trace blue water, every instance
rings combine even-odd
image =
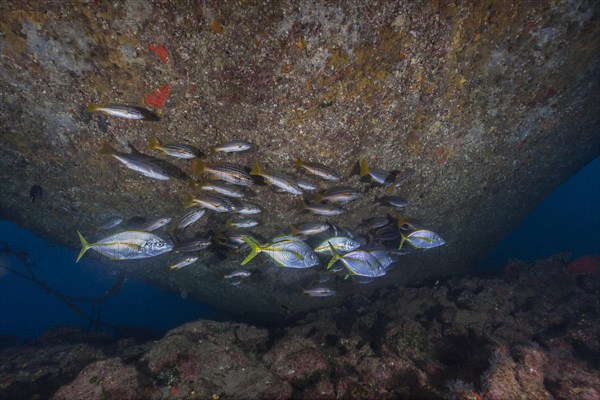
[[[543,258],[561,252],[570,252],[573,258],[585,255],[600,255],[600,157],[598,157],[565,183],[560,186],[526,217],[524,221],[509,234],[490,254],[483,264],[484,267],[493,268],[504,266],[509,259],[523,259],[527,260]]]
[[[3,252],[0,262],[17,271],[26,274],[31,271],[38,280],[56,292],[69,297],[97,298],[113,286],[119,276],[91,258],[83,259],[77,264],[73,263],[77,254],[65,247],[55,245],[7,221],[0,221],[0,247],[8,242],[13,251],[27,250],[30,259],[25,263],[17,257]],[[192,300],[183,299],[178,294],[168,293],[148,285],[137,279],[128,277],[124,283],[121,290],[101,304],[101,321],[122,327],[133,327],[156,331],[165,331],[188,321],[204,318],[216,318],[219,313],[215,310]],[[0,335],[13,335],[25,339],[35,338],[49,328],[59,325],[66,325],[85,329],[92,328],[90,321],[72,310],[56,294],[50,294],[39,285],[4,269],[0,273]],[[89,303],[74,301],[74,305],[81,307],[81,311],[93,317],[100,308]],[[113,332],[110,328],[101,325],[101,331]],[[30,264],[29,270],[26,264]]]
[[[583,255],[600,254],[600,158],[598,158],[561,186],[527,217],[490,255],[483,265],[487,267],[501,267],[510,259],[535,259],[566,251],[571,252],[574,257]],[[118,276],[90,258],[84,258],[77,264],[73,263],[76,255],[73,251],[36,236],[7,221],[0,221],[0,244],[9,243],[13,251],[28,250],[30,260],[20,260],[17,256],[2,254],[0,262],[21,273],[33,273],[36,279],[58,293],[69,296],[99,297],[113,285]],[[127,278],[121,290],[103,303],[101,321],[108,324],[150,329],[156,331],[164,331],[188,321],[204,318],[210,319],[220,317],[218,311],[192,300],[183,299],[177,294],[164,292],[133,278]],[[23,339],[35,338],[49,328],[59,325],[67,325],[86,329],[93,327],[89,321],[70,308],[54,294],[49,294],[43,287],[3,269],[0,273],[0,335],[13,335]],[[93,315],[94,308],[89,304],[74,302],[86,315]]]

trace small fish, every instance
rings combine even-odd
[[[363,285],[370,283],[374,281],[374,278],[357,275],[358,276],[355,276],[356,281],[360,284]]]
[[[236,270],[224,276],[225,279],[229,279],[238,277],[241,278],[246,278],[250,276],[251,276],[251,272],[250,272],[246,270]]]
[[[365,158],[359,160],[360,168],[360,174],[361,178],[367,176],[374,182],[387,186],[393,183],[395,179],[395,175],[389,171],[378,169],[370,169]]]
[[[386,225],[377,229],[371,233],[372,239],[383,241],[390,241],[395,240],[400,238],[400,231],[395,227],[391,225]]]
[[[156,137],[152,137],[149,142],[148,149],[153,150],[157,150],[161,151],[166,154],[177,158],[186,159],[193,159],[199,156],[198,150],[188,145],[178,144],[169,144],[163,145]]]
[[[399,197],[397,196],[388,196],[386,199],[388,204],[399,209],[402,209],[408,206],[408,203]]]
[[[238,286],[242,283],[244,279],[240,277],[236,277],[229,280],[228,283],[233,286]]]
[[[302,191],[298,185],[293,179],[282,173],[276,172],[267,172],[263,170],[258,161],[255,161],[252,169],[249,173],[250,175],[259,176],[263,178],[267,183],[279,188],[283,190],[288,193],[296,195],[301,195]]]
[[[367,252],[362,250],[355,250],[343,255],[339,255],[336,251],[334,247],[330,244],[330,250],[333,256],[328,264],[327,269],[331,268],[336,261],[340,260],[349,272],[349,275],[356,275],[368,277],[379,277],[386,274],[385,270],[374,256]]]
[[[142,231],[151,232],[160,228],[164,226],[169,223],[172,219],[173,218],[166,217],[164,218],[157,218],[141,225],[134,228],[136,229],[133,230],[138,230]]]
[[[227,142],[217,146],[210,147],[210,155],[214,154],[218,152],[223,152],[227,153],[232,152],[242,152],[248,150],[252,147],[251,143],[241,140],[233,140],[228,142]]]
[[[313,196],[314,201],[318,203],[324,201],[340,203],[345,203],[356,200],[362,197],[363,193],[356,189],[343,186],[332,188],[322,191],[317,191]]]
[[[247,245],[243,238],[245,236],[251,236],[250,234],[242,232],[226,232],[220,231],[222,232],[216,232],[213,236],[217,244],[234,249],[240,249],[241,247]]]
[[[318,253],[330,253],[330,246],[333,246],[334,249],[340,252],[349,252],[354,250],[360,247],[360,243],[353,239],[347,237],[339,236],[335,236],[325,240],[312,250]]]
[[[294,163],[295,167],[302,168],[312,174],[321,178],[325,180],[332,181],[336,182],[340,180],[340,176],[336,173],[330,168],[322,164],[313,162],[308,162],[296,159]]]
[[[131,153],[123,153],[116,150],[106,141],[104,141],[102,146],[98,153],[99,154],[112,156],[121,162],[128,168],[133,170],[143,175],[154,179],[163,180],[169,180],[170,178],[166,170],[158,165],[150,158],[135,151]]]
[[[254,182],[251,176],[242,168],[234,164],[218,163],[210,164],[202,160],[197,159],[193,161],[192,169],[193,167],[194,174],[198,175],[207,174],[215,179],[243,186],[248,186],[253,184]]]
[[[364,221],[365,229],[370,230],[380,228],[387,225],[391,221],[386,217],[379,216],[375,216],[367,219]]]
[[[301,189],[307,191],[312,191],[317,189],[317,186],[313,183],[308,180],[301,177],[296,179],[296,182]]]
[[[238,202],[235,206],[235,212],[239,214],[246,215],[251,215],[259,213],[261,213],[261,208],[257,205],[253,203],[246,201],[242,201],[244,200]]]
[[[316,222],[312,223],[308,223],[300,225],[297,227],[293,225],[290,225],[291,235],[294,236],[306,236],[315,235],[323,232],[329,229],[330,225],[324,222]]]
[[[202,195],[195,197],[190,195],[186,195],[184,199],[185,207],[188,208],[195,206],[199,206],[215,212],[231,212],[236,210],[235,206],[228,199],[221,197],[209,195]]]
[[[181,242],[176,244],[173,248],[173,252],[190,252],[199,251],[205,249],[211,245],[211,236],[197,237],[185,240]]]
[[[256,226],[260,223],[259,222],[255,220],[251,219],[244,219],[246,220],[234,221],[227,221],[226,224],[227,227],[236,228],[248,228]]]
[[[88,112],[101,112],[107,115],[133,120],[159,121],[160,119],[155,113],[147,109],[140,107],[121,104],[112,104],[104,105],[90,104],[86,107]]]
[[[421,229],[412,232],[406,236],[402,233],[402,238],[399,245],[398,249],[401,249],[405,241],[411,244],[414,248],[427,249],[433,248],[444,245],[445,241],[436,233],[428,230]]]
[[[200,257],[194,256],[189,256],[168,267],[169,270],[179,269],[192,264],[196,262],[199,258]]]
[[[413,168],[409,168],[403,172],[397,174],[395,179],[394,182],[389,185],[385,190],[387,193],[391,193],[394,190],[403,182],[413,176],[416,172]]]
[[[261,244],[254,239],[248,236],[244,236],[244,240],[251,247],[251,253],[243,260],[241,265],[244,265],[254,258],[258,254],[262,252],[266,253],[278,266],[289,268],[309,268],[319,264],[318,257],[307,244],[299,240],[282,240],[267,244]]]
[[[119,217],[111,217],[106,220],[96,227],[96,230],[108,230],[113,228],[119,225],[123,222],[123,218]]]
[[[310,204],[303,201],[300,206],[300,210],[307,210],[317,215],[330,216],[335,216],[343,214],[345,211],[341,208],[332,204]]]
[[[320,283],[325,283],[329,281],[330,280],[330,276],[328,275],[322,274],[318,277],[317,281]]]
[[[244,197],[245,194],[240,186],[228,183],[221,183],[217,181],[212,182],[207,182],[201,183],[199,187],[203,190],[215,192],[229,197],[238,198]]]
[[[82,248],[76,261],[77,263],[89,248],[113,260],[138,259],[156,256],[170,251],[174,248],[171,243],[149,232],[137,231],[125,231],[106,237],[95,243],[89,244],[78,230],[78,235],[82,245]]]
[[[321,287],[313,287],[308,289],[304,289],[302,290],[303,294],[313,297],[325,297],[332,296],[336,294],[335,290],[331,288],[323,286],[319,286]]]
[[[192,207],[187,210],[181,218],[178,223],[175,229],[178,230],[182,230],[195,222],[199,220],[204,216],[206,212],[205,208]]]

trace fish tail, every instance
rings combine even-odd
[[[148,149],[152,150],[156,150],[160,148],[161,146],[161,144],[157,137],[151,137],[149,141],[148,148]]]
[[[105,140],[102,145],[98,152],[98,154],[107,155],[112,155],[116,153],[116,150]]]
[[[315,203],[320,203],[323,199],[324,197],[325,196],[318,191],[314,191],[316,192],[312,193],[312,197],[311,201]]]
[[[262,251],[262,246],[253,238],[249,236],[242,236],[243,240],[249,245],[251,249],[251,253],[242,261],[241,265],[245,265],[250,261],[261,251]]]
[[[217,147],[215,146],[210,146],[209,149],[209,154],[212,155],[213,155],[218,152]]]
[[[294,236],[300,236],[300,234],[298,230],[294,225],[290,225],[289,228],[290,226],[291,235]]]
[[[263,173],[262,169],[259,162],[256,159],[250,172],[248,173],[251,175],[256,175],[261,176]]]
[[[328,242],[328,244],[332,253],[332,258],[329,262],[326,269],[330,269],[340,257],[333,246],[332,246],[330,242]]]
[[[361,177],[363,177],[369,174],[370,171],[369,168],[368,164],[365,158],[361,158],[359,162],[360,167],[360,171],[359,173]]]
[[[197,159],[193,160],[192,165],[193,172],[196,176],[201,175],[206,172],[207,168],[207,165],[205,161]]]
[[[403,231],[400,231],[401,237],[401,241],[400,239],[398,250],[402,249],[403,245],[407,238],[402,232]]]
[[[299,168],[303,166],[303,164],[301,160],[297,158],[296,158],[294,162],[294,166]]]
[[[87,109],[88,112],[96,112],[101,110],[99,109],[103,108],[99,105],[95,104],[89,104],[86,109]]]
[[[78,235],[82,245],[82,248],[77,258],[76,263],[81,259],[81,258],[87,251],[91,246],[79,231],[77,231]]]
[[[296,207],[298,211],[306,211],[306,206],[307,204],[305,199],[303,200],[298,200],[296,204]]]
[[[185,194],[184,197],[184,206],[186,209],[194,206],[194,198],[193,196],[189,194]]]

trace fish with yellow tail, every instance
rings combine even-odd
[[[361,178],[368,177],[371,181],[387,186],[395,182],[396,176],[393,172],[385,170],[377,169],[370,168],[365,158],[361,158],[359,162],[360,168],[360,173]]]
[[[182,159],[193,159],[199,156],[200,152],[196,149],[194,147],[182,144],[162,144],[156,137],[152,137],[149,142],[148,149],[153,150],[158,150],[170,156]]]
[[[301,195],[302,191],[298,185],[293,179],[286,175],[282,173],[276,172],[268,172],[263,169],[258,161],[255,161],[252,169],[249,173],[250,175],[259,176],[263,178],[267,183],[276,187],[288,193],[295,195]]]
[[[291,239],[285,238],[265,244],[261,244],[252,237],[243,235],[243,239],[251,247],[251,253],[242,261],[241,265],[245,265],[257,255],[262,252],[266,253],[277,265],[281,267],[302,269],[303,268],[309,268],[319,264],[318,257],[307,244],[302,241],[295,238]]]
[[[91,249],[113,260],[125,260],[138,259],[152,257],[171,251],[173,248],[173,244],[151,233],[142,231],[124,231],[104,238],[95,243],[89,243],[78,230],[78,235],[82,245],[82,248],[77,258],[77,263],[88,250]]]
[[[208,163],[202,160],[194,160],[192,167],[195,175],[208,174],[211,178],[243,186],[248,186],[253,184],[253,180],[243,168],[233,164],[221,163]]]
[[[122,104],[108,104],[104,105],[92,104],[87,105],[87,111],[91,113],[96,112],[100,112],[110,116],[133,120],[160,121],[160,118],[153,112],[147,109],[141,107]]]
[[[240,140],[233,140],[221,144],[217,146],[211,146],[209,150],[210,154],[212,155],[219,152],[231,153],[234,152],[242,152],[251,149],[252,144],[246,141]]]
[[[401,238],[398,249],[402,249],[405,242],[407,242],[415,248],[420,249],[429,249],[441,246],[445,244],[445,241],[439,235],[434,232],[427,230],[423,229],[419,229],[408,234],[406,234],[401,231]]]
[[[327,269],[330,269],[338,260],[342,262],[348,271],[347,277],[351,275],[355,275],[374,278],[382,276],[387,273],[376,257],[368,252],[361,250],[356,250],[343,255],[339,255],[333,246],[330,244],[330,250],[333,256],[328,264]]]
[[[298,168],[302,168],[308,172],[322,179],[330,181],[336,182],[340,181],[340,176],[334,171],[330,168],[322,164],[314,162],[309,162],[298,159],[295,159],[294,166]]]

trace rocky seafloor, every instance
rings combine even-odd
[[[171,330],[158,340],[116,339],[65,329],[50,332],[32,343],[10,346],[6,340],[0,354],[0,398],[13,399],[159,399],[182,398],[188,399],[285,398],[310,399],[349,398],[499,399],[600,399],[600,257],[586,257],[571,261],[569,254],[559,254],[550,258],[533,262],[512,261],[501,271],[492,275],[455,277],[418,287],[389,287],[377,290],[371,297],[358,296],[342,306],[318,311],[287,327],[262,328],[236,322],[194,321]]]

